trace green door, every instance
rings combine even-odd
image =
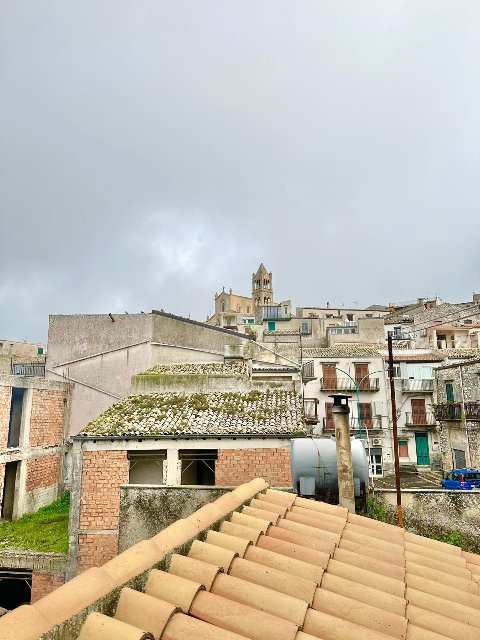
[[[428,438],[427,434],[423,433],[416,433],[415,436],[416,445],[417,465],[430,465],[430,461],[428,443]]]

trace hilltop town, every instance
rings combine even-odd
[[[61,503],[65,543],[49,546],[47,528],[42,545],[19,542],[0,529],[0,561],[8,593],[1,604],[7,611],[25,602],[37,602],[74,576],[108,563],[125,550],[193,512],[199,506],[224,494],[228,487],[246,486],[258,476],[269,486],[301,494],[300,486],[292,486],[291,454],[293,441],[300,438],[329,439],[334,435],[333,394],[350,398],[350,435],[365,448],[369,470],[369,485],[385,510],[393,505],[394,444],[392,406],[389,383],[387,339],[391,335],[401,483],[408,498],[413,529],[422,525],[421,509],[448,515],[448,503],[428,503],[433,489],[440,493],[440,477],[451,468],[480,468],[480,293],[461,304],[422,298],[407,304],[373,304],[366,308],[346,308],[312,301],[296,308],[290,300],[275,301],[273,275],[262,263],[251,278],[251,296],[224,291],[214,294],[215,313],[204,322],[156,310],[149,313],[50,315],[47,344],[26,344],[4,339],[0,344],[0,403],[2,523],[16,525],[45,512]],[[267,507],[259,495],[243,510],[250,525]],[[469,528],[463,517],[449,529]]]

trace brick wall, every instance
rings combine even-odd
[[[26,460],[27,469],[26,476],[26,492],[44,487],[48,487],[60,481],[60,457],[59,454]]]
[[[33,571],[32,574],[31,601],[32,604],[48,594],[60,586],[65,582],[64,576],[52,573],[46,572]]]
[[[119,486],[128,482],[129,474],[129,465],[126,451],[86,451],[83,455],[82,484],[79,528],[78,571],[106,562],[117,554],[120,500]],[[113,533],[95,533],[107,530]]]
[[[77,572],[79,573],[95,566],[100,566],[109,560],[115,557],[118,553],[118,534],[79,534],[79,540],[78,555]]]
[[[290,449],[273,448],[269,449],[260,449],[219,450],[215,470],[215,482],[217,486],[236,486],[249,481],[256,477],[263,477],[271,486],[280,487],[286,487],[291,486]]]
[[[64,419],[66,392],[57,390],[35,389],[33,391],[31,416],[30,425],[30,447],[61,444],[63,440]]]
[[[10,416],[11,400],[12,391],[11,387],[4,386],[0,386],[0,451],[7,449],[8,441],[8,433]]]

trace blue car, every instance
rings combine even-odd
[[[480,489],[480,470],[464,469],[456,469],[447,473],[441,481],[442,488],[447,489],[469,490],[477,488]]]

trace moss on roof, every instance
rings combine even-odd
[[[303,349],[303,357],[309,357],[333,358],[344,357],[381,357],[379,350],[384,345],[366,344],[342,343],[332,347],[318,348],[307,348]]]
[[[287,435],[305,429],[302,407],[300,397],[294,391],[249,391],[185,395],[178,393],[143,394],[128,396],[111,407],[88,425],[79,435],[84,436],[138,436],[173,435],[231,435],[250,434],[273,435]]]
[[[248,371],[247,362],[233,362],[188,363],[174,364],[159,364],[144,372],[137,375],[167,374],[178,375],[248,375]]]

